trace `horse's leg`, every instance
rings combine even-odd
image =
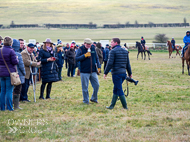
[[[184,58],[182,58],[182,74],[184,74]]]
[[[137,55],[137,61],[138,59],[139,51]]]
[[[143,60],[143,53],[141,51],[141,56]]]
[[[170,50],[169,53],[169,59],[171,55],[170,54]]]
[[[146,58],[146,54],[144,50],[144,61]]]
[[[186,61],[188,73],[189,76],[189,65],[187,59]]]
[[[148,52],[148,57],[150,61],[150,54]]]

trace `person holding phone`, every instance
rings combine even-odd
[[[40,95],[39,99],[44,99],[44,97],[43,96],[46,84],[49,84],[47,85],[46,94],[46,99],[51,99],[50,96],[51,89],[53,81],[54,82],[59,81],[57,69],[58,68],[56,62],[55,62],[57,59],[55,51],[53,49],[53,42],[52,44],[51,39],[47,38],[45,42],[44,41],[43,49],[40,50],[39,54],[39,58],[41,61],[41,73],[42,83],[40,91]]]

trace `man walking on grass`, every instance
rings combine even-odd
[[[126,69],[130,78],[132,77],[132,73],[129,59],[128,55],[128,51],[124,49],[120,46],[120,39],[118,38],[113,38],[111,42],[111,47],[114,48],[110,51],[106,68],[104,72],[104,76],[105,80],[111,68],[112,78],[113,84],[114,84],[112,101],[110,106],[106,108],[111,109],[113,109],[117,101],[119,95],[119,97],[121,102],[124,109],[128,109],[124,93],[122,88],[122,84],[123,82],[126,78]]]

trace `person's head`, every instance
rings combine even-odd
[[[73,45],[71,45],[70,48],[72,50],[76,47]]]
[[[42,43],[44,43],[43,48],[45,50],[47,50],[47,47],[52,47],[53,49],[53,43],[52,43],[50,38],[47,38],[45,42]]]
[[[1,44],[3,39],[1,35],[0,38],[0,46]]]
[[[93,41],[89,38],[85,38],[84,40],[84,44],[85,48],[88,48],[86,49],[91,48],[92,42]]]
[[[34,49],[34,44],[30,43],[29,43],[27,47],[28,54],[29,52],[30,54],[33,53]]]
[[[186,34],[188,37],[190,35],[190,31],[187,31]]]
[[[96,47],[101,49],[101,43],[99,41],[96,45]]]
[[[8,36],[5,37],[3,42],[4,46],[12,46],[13,42],[12,38]]]
[[[67,42],[66,47],[69,48],[69,43],[68,44]]]
[[[109,44],[106,44],[106,48],[109,48]]]
[[[38,50],[40,50],[41,47],[40,44],[38,44],[36,45]]]
[[[70,43],[73,45],[77,44],[76,43],[74,40]]]
[[[76,45],[76,49],[80,48],[79,47],[79,45]]]
[[[174,37],[172,37],[172,40],[174,40]]]
[[[36,42],[36,45],[40,44],[38,43],[40,42]]]
[[[96,42],[93,42],[93,44],[96,48]]]
[[[143,39],[143,36],[140,38]]]
[[[20,49],[24,49],[24,40],[23,39],[19,39],[20,43]]]
[[[63,50],[63,45],[61,44],[60,43],[57,47],[57,52],[60,52],[58,51]]]
[[[120,39],[118,38],[113,38],[111,42],[111,47],[113,47],[117,45],[120,45]]]

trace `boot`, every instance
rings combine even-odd
[[[118,97],[118,95],[113,94],[112,101],[111,100],[111,105],[108,107],[105,108],[109,109],[113,109],[117,101]]]
[[[46,99],[51,99],[50,96],[50,95],[52,84],[48,84],[47,86],[46,95]]]
[[[136,81],[133,79],[129,77],[127,77],[126,80],[130,82],[135,84],[136,85],[137,85],[139,81],[138,80]]]
[[[121,102],[124,109],[129,109],[127,107],[126,98],[125,100],[125,95],[121,95],[123,96],[119,96]]]
[[[19,107],[19,104],[20,94],[17,94],[13,93],[13,98],[14,110],[19,109],[23,109]]]
[[[41,86],[40,95],[39,99],[44,99],[43,94],[44,94],[45,84],[42,84]]]
[[[80,70],[78,68],[77,72],[77,76],[80,76]]]

